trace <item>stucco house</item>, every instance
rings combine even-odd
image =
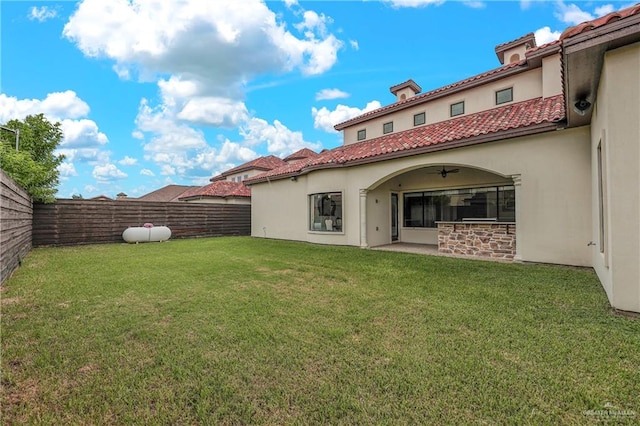
[[[425,92],[413,79],[391,87],[396,102],[334,126],[344,134],[344,145],[305,160],[290,163],[243,180],[252,190],[252,236],[374,248],[396,242],[432,244],[449,254],[594,267],[613,308],[640,313],[640,4],[567,29],[557,41],[537,47],[532,33],[494,49],[501,66],[465,80]]]

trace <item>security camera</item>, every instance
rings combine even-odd
[[[581,115],[585,115],[586,111],[587,110],[591,107],[591,103],[588,100],[584,99],[579,99],[574,105],[574,111],[579,114]]]

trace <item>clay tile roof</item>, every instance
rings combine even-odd
[[[405,108],[466,89],[472,87],[477,83],[485,83],[503,77],[505,73],[526,65],[526,60],[524,59],[518,62],[514,62],[500,67],[436,89],[410,98],[402,102],[397,102],[377,109],[337,124],[333,127],[337,130],[342,130],[351,125],[365,121],[371,118],[386,114],[390,112],[401,108]]]
[[[291,154],[283,159],[283,161],[288,162],[296,160],[299,160],[311,157],[317,156],[318,154],[314,151],[308,148],[304,148]]]
[[[598,28],[615,21],[635,15],[640,14],[640,3],[633,6],[619,11],[610,13],[606,15],[590,21],[584,22],[575,26],[570,27],[563,32],[560,37],[560,40],[562,40],[573,37],[579,34]]]
[[[214,177],[209,180],[213,181],[225,179],[227,175],[228,176],[245,171],[252,170],[262,170],[267,171],[275,168],[280,167],[287,163],[283,160],[273,155],[268,156],[260,157],[226,171],[221,174]]]
[[[182,201],[193,198],[208,197],[231,198],[236,198],[251,197],[251,190],[242,183],[223,180],[221,181],[217,181],[202,187],[192,189],[186,192],[178,198]]]
[[[408,87],[412,89],[415,93],[419,93],[423,90],[422,89],[416,82],[411,79],[408,80],[402,83],[395,85],[390,88],[390,92],[395,95],[397,92],[403,89]]]
[[[551,52],[555,52],[560,50],[561,40],[554,40],[554,41],[538,46],[534,47],[530,49],[525,52],[525,56],[528,58],[535,56],[539,54],[544,54],[545,51]]]
[[[271,179],[276,179],[317,169],[330,168],[381,161],[390,158],[410,156],[433,150],[452,148],[462,144],[466,141],[473,144],[475,140],[482,142],[500,139],[500,135],[512,130],[557,123],[565,118],[564,100],[562,94],[547,98],[537,98],[476,113],[395,133],[388,134],[374,139],[335,148],[322,153],[315,157],[266,172],[244,182],[251,184]]]
[[[154,191],[132,200],[138,201],[161,202],[167,202],[178,201],[179,196],[180,196],[187,191],[198,187],[193,186],[174,185],[168,185],[164,187]]]

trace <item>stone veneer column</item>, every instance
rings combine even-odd
[[[367,235],[367,195],[368,189],[360,189],[359,191],[360,199],[359,197],[360,213],[360,248],[368,248]]]
[[[511,176],[515,190],[515,204],[516,212],[515,210],[516,233],[516,253],[513,260],[516,262],[522,262],[521,250],[522,232],[522,220],[521,188],[522,180],[520,174],[515,174]]]

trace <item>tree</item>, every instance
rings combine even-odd
[[[19,130],[19,151],[15,149],[15,135],[6,131],[0,131],[0,167],[20,185],[36,201],[47,203],[54,202],[59,182],[59,174],[58,167],[64,159],[64,155],[55,155],[54,152],[64,137],[59,123],[52,124],[41,114],[27,116],[23,121],[11,120],[2,127]]]

